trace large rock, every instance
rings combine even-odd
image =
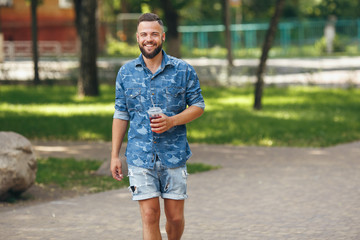
[[[12,132],[0,132],[0,200],[4,200],[5,198],[11,194],[20,194],[28,189],[35,182],[36,176],[37,167],[36,158],[31,144],[29,140],[22,136],[16,133]]]

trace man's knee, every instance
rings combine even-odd
[[[181,215],[175,215],[167,216],[167,222],[172,225],[182,225],[184,222],[184,217],[181,213]]]
[[[142,213],[142,217],[143,221],[147,224],[157,224],[159,222],[160,218],[160,211],[156,210],[158,209],[149,208],[147,209],[143,209]]]

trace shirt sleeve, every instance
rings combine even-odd
[[[205,108],[205,104],[201,91],[199,79],[193,67],[189,65],[188,72],[187,86],[186,95],[186,101],[188,106],[197,106],[203,109],[204,110]]]
[[[127,110],[126,99],[125,94],[122,83],[123,75],[123,71],[121,68],[120,71],[118,73],[116,80],[115,99],[115,111],[113,117],[114,118],[125,120],[129,120],[130,119],[129,114]]]
[[[125,112],[119,111],[115,109],[115,111],[113,117],[113,118],[118,119],[124,120],[128,121],[130,118],[129,114],[127,113],[129,112]]]

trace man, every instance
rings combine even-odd
[[[147,12],[139,17],[136,37],[141,53],[138,58],[125,64],[119,71],[116,81],[116,89],[115,110],[112,131],[112,144],[111,171],[114,179],[121,181],[123,177],[119,155],[120,150],[129,122],[128,141],[126,152],[130,185],[133,199],[139,202],[143,228],[143,239],[161,239],[159,224],[160,218],[160,206],[159,197],[163,197],[166,219],[166,230],[169,240],[180,239],[184,229],[184,201],[187,197],[186,192],[186,162],[192,154],[187,141],[185,124],[201,116],[205,107],[197,75],[192,67],[183,61],[167,55],[162,49],[162,45],[165,40],[163,23],[157,15]],[[154,105],[161,108],[162,112],[159,118],[150,120],[147,111]]]

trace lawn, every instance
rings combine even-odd
[[[203,93],[206,104],[206,110],[203,116],[188,125],[188,135],[190,143],[274,146],[323,147],[353,141],[360,139],[360,89],[335,89],[315,87],[301,87],[297,86],[283,88],[269,87],[264,90],[263,103],[263,110],[257,111],[252,110],[253,98],[253,87],[233,88],[224,88],[203,86]],[[114,86],[101,85],[101,96],[80,98],[76,94],[76,86],[38,86],[2,85],[0,89],[0,131],[15,131],[30,139],[77,140],[111,140],[111,129],[114,100]]]
[[[72,158],[61,159],[55,158],[49,158],[47,159],[38,159],[37,163],[38,165],[38,169],[36,179],[36,184],[51,185],[55,185],[65,189],[75,189],[90,193],[105,191],[129,186],[129,180],[126,176],[121,182],[115,180],[110,176],[99,176],[94,174],[103,162],[95,160],[76,160]],[[187,169],[189,174],[208,171],[217,169],[220,167],[199,163],[187,163]]]

